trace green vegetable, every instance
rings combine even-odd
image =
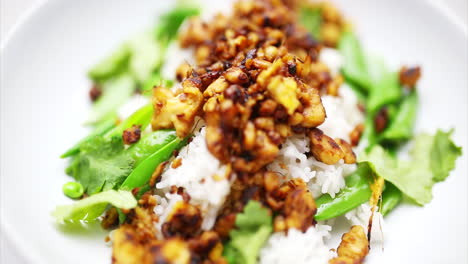
[[[58,221],[92,221],[102,215],[109,203],[118,208],[125,209],[130,209],[137,206],[137,202],[131,192],[110,190],[105,192],[99,193],[78,201],[71,205],[58,206],[52,214],[56,219]]]
[[[194,7],[190,1],[179,1],[176,7],[167,13],[161,16],[157,28],[156,26],[155,34],[157,39],[161,44],[166,45],[175,38],[180,27],[184,20],[189,17],[198,15],[200,12],[199,8]]]
[[[320,33],[322,21],[322,18],[321,9],[317,8],[301,7],[299,13],[299,20],[300,24],[304,26],[307,30],[315,39],[319,40],[320,38]]]
[[[344,60],[344,64],[342,70],[344,77],[351,82],[356,84],[360,87],[365,91],[369,90],[371,85],[367,69],[366,60],[365,54],[356,36],[352,32],[348,31],[343,33],[338,44],[338,48],[343,56]]]
[[[158,71],[161,66],[163,62],[166,46],[158,42],[152,32],[146,32],[139,35],[135,38],[129,41],[129,45],[132,52],[132,56],[129,62],[129,69],[130,74],[134,77],[135,81],[142,85],[149,79],[150,79],[153,73]]]
[[[322,195],[316,200],[317,210],[315,217],[318,221],[330,219],[342,215],[364,203],[370,200],[371,192],[370,186],[372,179],[372,172],[370,168],[367,164],[359,164],[358,169],[352,174],[345,178],[346,186],[333,198],[327,194]]]
[[[161,149],[165,146],[170,144],[175,141],[182,141],[177,138],[175,130],[158,130],[141,138],[138,142],[132,145],[126,152],[133,158],[135,162],[135,166],[137,166],[143,161],[151,155]]]
[[[128,45],[124,44],[116,50],[111,55],[100,62],[91,69],[88,74],[90,78],[96,82],[101,83],[114,77],[118,75],[126,70],[129,59],[131,55],[131,51]]]
[[[70,169],[73,177],[83,185],[87,194],[91,195],[103,191],[113,189],[119,186],[131,172],[134,166],[134,160],[124,152],[124,146],[121,138],[115,137],[110,140],[106,140],[101,137],[97,137],[82,145],[80,153],[72,163],[72,167]]]
[[[141,90],[143,93],[149,91],[151,91],[154,87],[162,85],[163,86],[169,88],[173,86],[174,85],[174,81],[172,80],[166,80],[161,77],[159,73],[155,73],[157,74],[153,74],[150,79],[146,81]]]
[[[382,73],[382,77],[374,82],[372,84],[371,88],[369,92],[369,97],[367,103],[367,111],[370,113],[376,113],[384,106],[396,102],[401,98],[402,94],[402,90],[399,81],[398,73],[394,72],[389,72],[385,73]]]
[[[446,132],[438,130],[434,137],[432,147],[430,153],[430,164],[433,175],[433,180],[436,182],[444,181],[448,176],[450,171],[455,168],[455,163],[457,158],[462,155],[462,151],[461,147],[456,146],[450,138],[453,132],[453,130]]]
[[[385,216],[397,206],[402,200],[402,192],[392,184],[386,181],[385,185],[385,189],[382,195],[382,201],[380,211],[383,216]]]
[[[461,155],[461,148],[458,147],[450,140],[451,132],[438,131],[435,136],[424,134],[417,136],[414,141],[414,145],[410,152],[411,160],[407,161],[397,160],[388,153],[379,145],[374,146],[369,153],[365,154],[360,158],[360,162],[367,162],[374,172],[393,184],[401,191],[419,205],[423,205],[431,201],[432,197],[432,188],[435,183],[445,179],[454,167],[456,158]]]
[[[413,131],[414,123],[415,122],[418,104],[418,97],[416,92],[413,92],[406,96],[394,115],[389,114],[390,118],[390,123],[387,129],[386,128],[380,138],[381,141],[389,141],[396,142],[410,139],[412,135]]]
[[[185,144],[184,140],[178,138],[173,130],[161,130],[152,133],[144,137],[129,148],[125,149],[122,138],[117,136],[108,138],[102,137],[96,137],[82,145],[80,149],[80,154],[73,160],[71,165],[66,171],[84,186],[86,193],[92,194],[111,189],[129,187],[129,190],[144,185],[150,178],[152,173],[158,164],[170,158],[174,150],[179,148]],[[121,185],[126,181],[125,185]]]
[[[230,264],[253,264],[257,263],[257,258],[261,248],[272,232],[272,217],[269,209],[265,208],[257,201],[250,200],[244,209],[244,212],[237,215],[236,220],[236,228],[230,232],[230,241],[225,246],[223,254]]]
[[[79,198],[83,195],[84,191],[84,189],[82,185],[80,183],[76,182],[67,182],[69,183],[65,183],[62,188],[64,194],[69,197],[73,199],[75,199]]]
[[[74,145],[74,146],[61,155],[61,158],[67,158],[79,153],[81,145],[96,136],[101,136],[106,133],[114,127],[117,121],[117,120],[115,117],[113,117],[106,119],[99,123],[93,131],[87,136]]]
[[[103,84],[103,93],[101,97],[95,102],[92,109],[87,122],[89,124],[95,124],[109,116],[116,114],[116,109],[125,103],[131,96],[134,92],[136,87],[133,78],[127,74],[123,74]]]
[[[151,103],[142,107],[135,112],[116,127],[106,133],[104,136],[105,139],[109,139],[113,137],[122,137],[123,131],[127,129],[132,127],[133,125],[137,125],[141,126],[141,130],[143,130],[150,124],[153,113],[153,107]]]
[[[186,144],[186,140],[176,137],[141,162],[131,173],[126,179],[123,183],[120,188],[126,190],[131,190],[134,188],[142,186],[150,180],[152,174],[159,164],[167,160],[172,156],[174,151],[179,149]]]

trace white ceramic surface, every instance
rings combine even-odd
[[[21,253],[33,263],[110,263],[110,249],[103,243],[104,233],[94,230],[83,233],[57,229],[49,215],[55,205],[70,202],[61,194],[61,185],[69,179],[62,172],[66,163],[57,157],[68,146],[86,133],[78,124],[85,119],[88,110],[86,69],[126,38],[152,24],[157,14],[167,7],[169,1],[140,0],[136,2],[125,0],[92,0],[70,1],[51,0],[37,8],[13,33],[1,50],[1,112],[0,211],[2,230]],[[424,76],[420,84],[421,98],[421,109],[418,121],[418,131],[434,131],[438,127],[447,128],[456,127],[454,138],[467,152],[467,88],[467,39],[466,30],[437,8],[423,0],[374,1],[370,0],[353,1],[341,0],[337,3],[353,21],[365,45],[371,50],[384,55],[391,64],[407,63],[423,65]],[[434,200],[424,208],[406,205],[399,208],[386,219],[385,240],[385,252],[375,249],[367,263],[467,263],[467,155],[458,160],[457,168],[447,181],[434,187]]]

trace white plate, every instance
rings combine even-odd
[[[86,133],[78,125],[84,120],[89,107],[87,93],[90,84],[85,75],[86,70],[121,41],[151,24],[169,1],[88,0],[72,1],[53,0],[39,6],[13,33],[3,47],[1,57],[1,218],[3,230],[14,244],[31,263],[110,263],[110,250],[103,242],[103,232],[65,233],[55,227],[49,214],[55,205],[70,202],[61,194],[61,185],[69,179],[63,173],[65,162],[58,158],[59,154]],[[365,44],[372,50],[382,54],[393,64],[406,63],[423,65],[423,78],[420,84],[421,109],[418,121],[418,131],[434,131],[439,127],[445,128],[456,127],[455,141],[468,151],[467,142],[467,41],[466,28],[456,23],[444,12],[423,0],[405,1],[342,1],[338,3],[353,21]],[[400,207],[386,219],[385,251],[376,248],[368,263],[467,263],[467,159],[465,154],[458,162],[456,169],[448,179],[434,188],[434,200],[424,208],[406,205]]]

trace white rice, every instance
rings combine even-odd
[[[322,96],[322,102],[326,111],[327,117],[324,123],[319,128],[327,135],[333,138],[341,138],[347,140],[349,143],[349,133],[359,124],[364,122],[364,117],[362,113],[358,108],[358,100],[356,96],[349,86],[344,83],[339,89],[339,96],[330,96],[328,95]]]
[[[288,264],[292,263],[297,264],[307,263],[326,264],[333,254],[323,242],[324,233],[314,227],[310,227],[305,233],[295,229],[289,229],[287,235],[283,233],[275,233],[270,237],[265,245],[260,252],[260,264]]]
[[[269,170],[274,171],[288,178],[300,178],[307,183],[314,197],[317,197],[325,193],[329,194],[333,197],[345,186],[344,177],[348,175],[355,170],[356,167],[353,163],[352,165],[346,164],[342,161],[334,165],[328,165],[318,161],[312,156],[308,158],[305,154],[310,151],[309,140],[303,135],[294,135],[286,140],[286,141],[282,146],[278,158],[272,163],[268,167]]]
[[[170,166],[162,175],[161,181],[156,184],[156,188],[168,192],[171,186],[183,187],[191,198],[190,203],[197,206],[201,209],[203,218],[202,229],[209,230],[214,224],[218,211],[223,204],[227,195],[229,194],[231,182],[225,177],[226,171],[226,167],[221,165],[219,161],[210,153],[206,146],[205,139],[205,127],[199,132],[188,145],[181,149],[177,158],[182,159],[182,164],[175,169]],[[166,217],[161,217],[160,221],[164,221]],[[165,212],[162,216],[169,214]],[[170,197],[165,197],[171,201]]]
[[[319,60],[319,61],[323,62],[326,66],[327,65],[331,73],[335,75],[338,74],[342,66],[344,61],[343,57],[336,49],[328,48],[324,48],[320,51]]]

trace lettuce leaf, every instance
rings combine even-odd
[[[91,221],[97,219],[105,210],[108,204],[111,204],[117,208],[124,209],[131,209],[137,206],[137,201],[130,191],[120,191],[110,190],[108,191],[93,195],[70,205],[57,206],[55,210],[52,214],[56,219],[58,221],[69,221],[73,222],[78,221]]]
[[[431,169],[434,175],[433,179],[437,182],[444,181],[448,176],[450,171],[455,168],[455,163],[457,158],[462,155],[462,148],[455,145],[450,139],[453,130],[446,132],[438,130],[436,134],[434,140],[431,151],[430,159]]]
[[[244,212],[237,215],[236,224],[237,229],[230,231],[230,241],[225,246],[223,254],[230,264],[253,264],[257,263],[257,258],[261,248],[272,232],[272,217],[269,209],[265,208],[257,201],[252,200],[244,207]]]
[[[359,162],[367,164],[373,169],[375,173],[393,184],[416,203],[422,205],[429,203],[432,199],[432,188],[435,183],[444,180],[448,175],[450,171],[454,168],[457,157],[461,155],[461,149],[452,142],[450,138],[452,132],[437,131],[436,135],[421,134],[415,138],[414,145],[410,152],[411,160],[398,160],[388,153],[379,145],[374,146],[368,153],[360,157]]]

